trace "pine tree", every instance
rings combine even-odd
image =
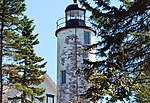
[[[43,94],[45,90],[41,88],[36,88],[35,85],[39,85],[40,83],[44,81],[44,77],[45,71],[43,71],[40,69],[44,67],[46,63],[38,64],[44,60],[44,59],[38,56],[34,53],[34,45],[40,44],[39,43],[38,39],[36,39],[38,35],[36,35],[32,34],[33,30],[34,30],[34,26],[32,26],[32,21],[26,17],[20,22],[24,22],[21,24],[24,24],[23,27],[22,35],[18,35],[18,37],[15,37],[13,41],[9,43],[10,45],[15,47],[15,49],[12,54],[14,54],[13,55],[16,65],[11,68],[11,75],[10,80],[12,84],[12,86],[16,88],[21,91],[23,91],[22,98],[26,98],[24,101],[24,103],[28,103],[30,101],[31,103],[33,102],[35,98],[42,102],[44,98],[43,96],[39,96]],[[31,101],[29,100],[28,99],[28,98],[32,98]]]
[[[86,0],[79,0],[92,14],[91,19],[97,23],[92,24],[97,27],[98,35],[99,39],[98,43],[89,47],[90,50],[93,46],[97,48],[97,52],[96,54],[98,58],[96,62],[92,62],[87,60],[85,62],[88,68],[85,68],[85,73],[86,79],[92,86],[87,90],[86,97],[94,101],[99,100],[105,100],[110,102],[123,101],[125,100],[130,102],[133,101],[140,101],[139,98],[140,95],[144,89],[144,88],[148,86],[150,82],[150,76],[146,74],[150,72],[149,68],[150,60],[150,39],[149,35],[150,31],[150,0],[119,0],[117,7],[112,4],[113,0],[93,0],[93,3],[89,2]],[[147,99],[145,96],[143,99]],[[96,67],[96,72],[94,71]]]
[[[7,0],[1,0],[0,3],[0,22],[1,24],[0,29],[1,27],[0,31],[1,41],[0,45],[1,43],[1,49],[0,47],[1,52],[0,57],[1,57],[0,60],[0,75],[1,87],[0,98],[0,102],[2,102],[2,96],[3,92],[4,88],[3,90],[3,85],[7,84],[7,82],[6,78],[8,75],[4,73],[6,68],[8,69],[8,68],[4,62],[5,61],[9,60],[8,59],[7,57],[11,54],[10,52],[6,52],[7,47],[5,43],[10,40],[11,40],[11,36],[15,35],[15,32],[18,32],[18,28],[17,27],[19,24],[19,16],[20,16],[23,14],[21,13],[25,11],[25,4],[21,2],[23,2],[24,1],[14,0],[13,1]]]
[[[12,88],[18,89],[22,94],[20,98],[22,99],[22,102],[27,103],[32,103],[31,98],[33,102],[36,97],[39,101],[41,101],[45,98],[41,96],[43,94],[44,90],[45,89],[40,88],[36,88],[35,85],[39,85],[44,79],[43,75],[46,73],[40,69],[44,67],[46,63],[42,63],[43,59],[44,58],[38,57],[34,51],[34,45],[40,44],[37,38],[38,34],[35,35],[32,33],[34,29],[33,22],[34,21],[30,20],[23,14],[26,9],[25,6],[24,0],[4,0],[0,1],[0,2],[0,9],[1,35],[1,64],[1,97],[2,97],[2,91],[4,91],[3,86],[7,87]],[[2,102],[2,98],[1,98],[1,102]]]

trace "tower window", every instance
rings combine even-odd
[[[86,44],[90,44],[91,41],[90,32],[84,31],[84,43]]]
[[[61,82],[62,84],[66,83],[66,70],[62,70],[64,71],[61,71]]]

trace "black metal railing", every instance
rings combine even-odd
[[[59,29],[65,27],[66,27],[67,22],[64,16],[63,18],[59,18],[61,19],[57,20],[56,24],[58,26],[55,28]],[[91,18],[86,17],[85,22],[85,26],[89,27],[94,30],[96,30],[96,29],[93,25],[94,22],[91,20],[89,19]],[[72,18],[72,20],[73,20],[73,19]]]

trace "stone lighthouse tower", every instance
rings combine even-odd
[[[83,59],[89,59],[94,61],[95,60],[95,56],[91,54],[83,52],[83,49],[88,45],[94,44],[95,42],[95,33],[93,29],[88,25],[90,24],[86,22],[85,11],[86,13],[85,9],[74,0],[74,2],[68,6],[67,7],[65,11],[65,17],[58,20],[57,23],[56,38],[57,36],[57,103],[77,103],[77,101],[80,101],[82,103],[87,103],[89,102],[80,96],[85,93],[85,92],[89,86],[88,85],[84,79],[84,75],[82,75],[82,72],[84,68],[83,65]]]

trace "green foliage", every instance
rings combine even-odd
[[[44,77],[45,71],[43,71],[40,69],[44,67],[46,63],[39,63],[43,61],[43,58],[42,58],[38,56],[34,53],[34,48],[32,47],[40,42],[36,39],[37,35],[33,35],[32,32],[34,28],[33,26],[32,28],[32,21],[31,21],[26,17],[24,17],[22,23],[23,21],[24,27],[22,32],[21,34],[23,35],[18,35],[18,37],[13,39],[15,40],[12,43],[11,41],[11,45],[15,46],[15,50],[16,49],[12,54],[13,54],[13,58],[16,62],[16,66],[12,67],[13,71],[15,70],[17,73],[13,79],[11,76],[10,80],[14,85],[17,89],[23,91],[24,95],[25,93],[25,98],[30,97],[35,98],[40,100],[40,101],[44,99],[42,95],[42,97],[39,96],[43,94],[45,90],[43,89],[33,87],[33,85],[38,85],[42,82],[44,81]],[[19,84],[21,86],[18,86],[18,82]]]
[[[141,98],[148,101],[149,94],[143,91],[147,89],[150,81],[150,76],[146,73],[149,73],[150,55],[150,40],[149,36],[150,30],[150,1],[148,0],[119,0],[117,7],[112,5],[113,0],[97,0],[92,2],[87,0],[79,0],[86,8],[88,10],[92,13],[91,19],[96,22],[93,26],[97,27],[97,31],[98,31],[97,35],[99,39],[98,43],[93,45],[95,47],[96,45],[97,50],[96,54],[98,58],[96,62],[92,62],[87,60],[84,61],[86,65],[85,71],[85,75],[86,79],[91,85],[87,92],[85,96],[93,101],[99,100],[99,99],[110,102],[125,101],[125,100],[129,102],[137,101],[139,102]]]
[[[21,97],[23,98],[24,103],[34,103],[35,98],[39,100],[41,103],[44,99],[43,95],[42,97],[41,95],[46,91],[42,88],[38,88],[34,86],[38,85],[37,86],[42,83],[44,80],[44,74],[47,73],[41,69],[44,68],[46,64],[47,63],[42,61],[45,60],[41,57],[37,56],[35,52],[34,51],[34,46],[38,44],[39,44],[39,42],[37,38],[38,34],[33,34],[34,27],[33,24],[33,20],[31,20],[22,13],[26,10],[24,0],[3,0],[1,1],[0,2],[0,21],[2,25],[1,26],[1,33],[0,35],[3,35],[3,39],[2,37],[3,43],[3,74],[3,82],[7,83],[7,86],[18,89],[22,93]],[[33,99],[33,101],[30,100]]]

